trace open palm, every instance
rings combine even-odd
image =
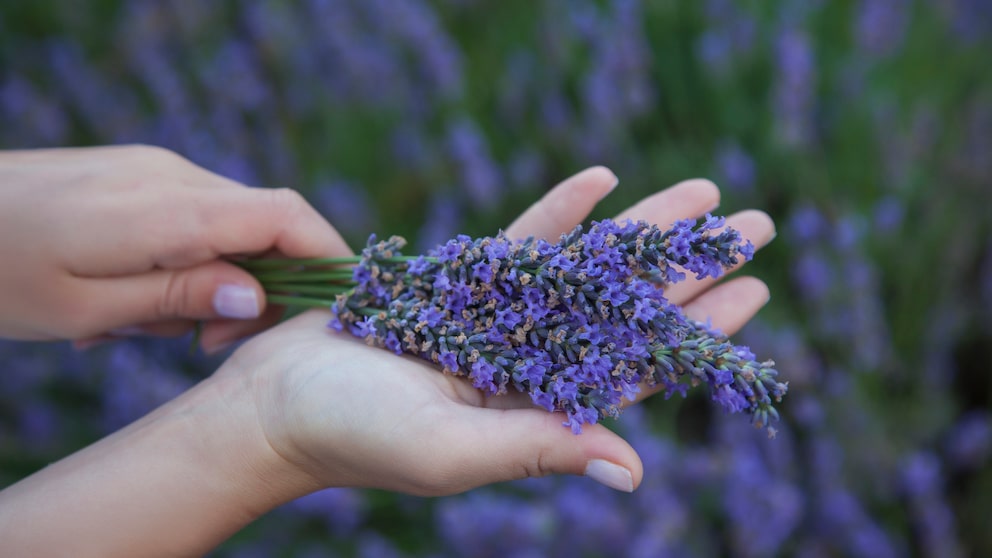
[[[518,393],[488,398],[463,379],[440,373],[434,365],[412,356],[398,356],[327,328],[328,311],[308,311],[253,339],[241,347],[218,374],[243,373],[253,388],[261,428],[272,448],[321,486],[357,486],[381,488],[422,495],[450,494],[497,481],[557,473],[586,474],[617,489],[631,490],[638,485],[644,471],[636,452],[620,437],[601,425],[586,426],[578,437],[562,425],[563,417],[533,407],[529,397]],[[509,237],[535,236],[555,239],[581,222],[617,181],[607,169],[595,167],[566,180],[523,214],[506,231]],[[768,299],[767,287],[756,278],[740,277],[720,282],[689,280],[671,287],[665,295],[695,319],[708,320],[727,334],[737,331]],[[696,217],[716,208],[720,192],[708,181],[692,179],[649,197],[619,215],[619,219],[640,219],[666,227],[678,219]],[[749,210],[730,216],[727,223],[760,248],[774,237],[774,225],[764,212]]]

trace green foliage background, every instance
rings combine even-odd
[[[493,234],[554,183],[587,166],[605,163],[621,178],[620,187],[598,207],[595,217],[609,216],[647,195],[688,177],[708,176],[724,186],[721,214],[757,206],[779,222],[779,236],[748,268],[772,287],[772,301],[742,337],[760,354],[779,358],[781,374],[794,382],[784,417],[791,424],[787,474],[805,495],[801,520],[769,555],[816,547],[828,555],[860,553],[817,533],[818,502],[810,486],[813,441],[829,438],[840,447],[846,484],[901,554],[992,553],[984,518],[992,505],[988,434],[967,466],[949,448],[961,419],[976,415],[988,431],[992,391],[986,354],[992,343],[992,183],[992,73],[988,72],[992,16],[981,2],[844,1],[794,2],[585,1],[311,2],[151,2],[43,0],[0,4],[0,147],[15,148],[145,142],[168,146],[199,164],[254,185],[298,188],[333,220],[356,248],[371,234],[401,234],[422,245],[445,233]],[[100,436],[106,424],[75,418],[107,410],[106,385],[86,381],[116,367],[109,349],[81,356],[60,348],[9,343],[0,347],[12,377],[48,370],[27,392],[0,389],[0,479],[12,481]],[[361,524],[410,554],[451,551],[428,526],[435,503],[367,492]],[[685,451],[699,444],[721,452],[702,398],[646,404],[654,434]],[[914,455],[930,455],[941,465],[935,507],[946,506],[952,519],[946,547],[928,542],[926,517],[913,515],[901,476]],[[233,555],[281,531],[294,534],[297,550],[317,540],[346,554],[366,552],[343,536],[328,541],[321,523],[275,514],[225,546]],[[190,380],[208,373],[217,360],[177,355],[182,344],[135,341],[145,360]],[[701,503],[693,508],[733,555],[761,555],[735,543],[733,519]],[[32,404],[44,409],[60,434],[39,445],[23,426]],[[800,401],[814,401],[824,415],[815,425],[793,416]],[[478,167],[496,177],[474,191],[468,185]],[[63,370],[92,370],[60,377]]]

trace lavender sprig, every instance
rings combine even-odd
[[[580,226],[553,244],[543,240],[512,241],[503,235],[476,239],[461,235],[423,256],[403,256],[404,239],[397,237],[378,242],[373,235],[360,257],[295,263],[296,269],[280,269],[277,264],[253,263],[252,270],[266,287],[272,302],[331,306],[330,328],[348,331],[377,347],[418,355],[439,365],[447,373],[467,377],[478,390],[497,395],[512,389],[529,394],[536,405],[566,414],[566,424],[579,434],[582,424],[595,424],[602,417],[619,415],[624,400],[634,400],[642,385],[684,395],[689,386],[705,383],[710,386],[713,399],[729,412],[748,412],[759,427],[779,417],[772,403],[784,396],[788,385],[778,382],[772,361],[757,362],[747,348],[733,345],[726,337],[686,318],[657,288],[684,280],[688,271],[697,278],[718,277],[724,270],[753,255],[753,246],[718,218],[707,215],[705,221],[683,220],[664,231],[642,222],[595,221],[585,232]]]

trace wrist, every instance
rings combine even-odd
[[[179,398],[172,415],[182,424],[190,439],[190,460],[200,464],[206,474],[213,476],[213,481],[226,500],[247,519],[246,523],[287,502],[324,488],[316,479],[303,471],[274,448],[261,424],[255,392],[251,383],[251,375],[235,368],[229,361],[216,373]]]
[[[164,556],[205,554],[248,524],[275,507],[320,487],[280,457],[269,445],[258,425],[251,390],[241,382],[242,374],[217,374],[127,427],[9,487],[0,492],[0,554],[15,556],[56,555],[91,556]],[[55,498],[41,497],[46,494],[59,495]]]

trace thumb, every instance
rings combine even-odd
[[[563,425],[564,415],[537,409],[479,409],[479,416],[476,420],[461,422],[469,431],[452,433],[458,440],[451,440],[448,447],[457,448],[462,455],[458,469],[465,472],[468,488],[496,482],[557,474],[584,475],[595,481],[620,491],[631,492],[639,485],[643,476],[643,465],[635,450],[621,437],[600,424],[584,426],[581,434],[577,435]]]
[[[263,288],[250,274],[233,264],[215,260],[188,268],[156,270],[133,276],[92,278],[86,280],[87,295],[101,310],[101,315],[106,329],[177,319],[197,320],[223,318],[246,320],[258,318],[265,309],[265,298]]]

